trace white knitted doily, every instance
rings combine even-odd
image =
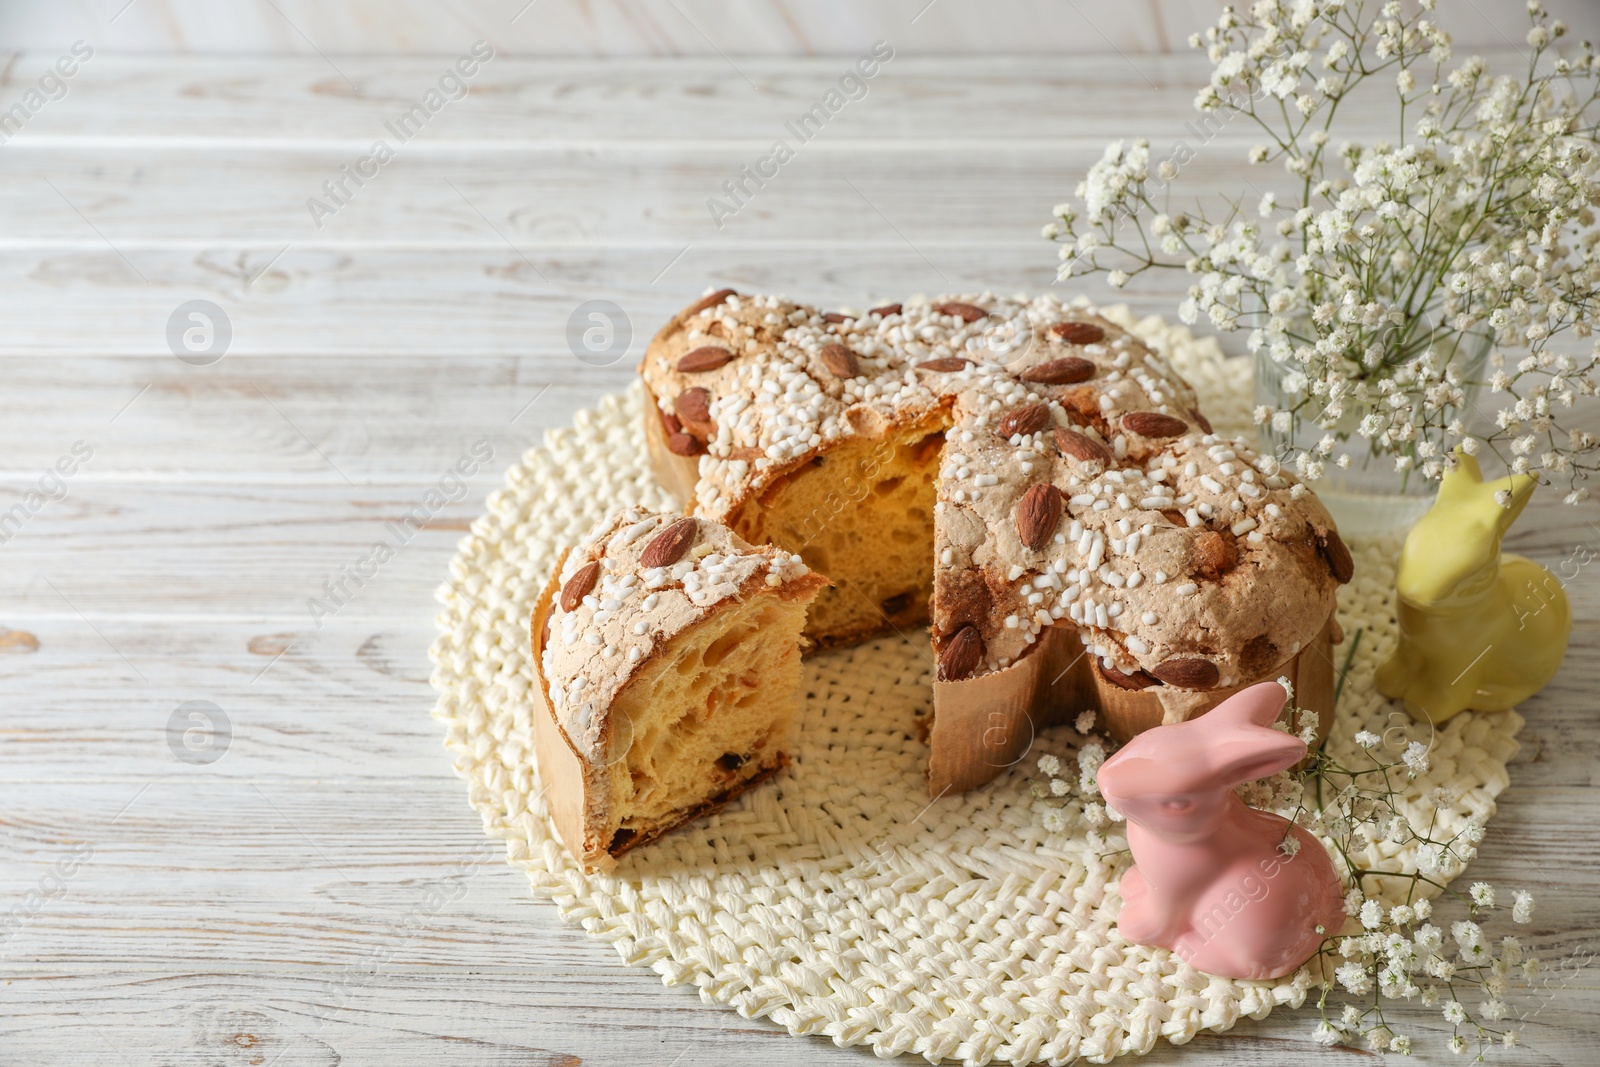
[[[1312,981],[1306,974],[1270,983],[1206,977],[1165,951],[1126,944],[1116,934],[1117,881],[1127,856],[1091,848],[1081,821],[1048,832],[1028,782],[1040,752],[1068,753],[1078,738],[1070,726],[1043,734],[1029,755],[988,787],[930,802],[924,776],[927,751],[913,724],[930,709],[930,658],[925,631],[812,656],[805,661],[806,707],[795,766],[724,810],[633,853],[611,874],[584,875],[552,833],[533,762],[528,627],[533,605],[560,547],[574,542],[604,514],[625,504],[672,507],[648,471],[637,386],[624,396],[607,396],[512,467],[452,559],[432,654],[438,718],[488,834],[506,840],[509,861],[528,873],[535,894],[615,948],[627,964],[654,968],[668,985],[693,983],[703,998],[803,1034],[826,1034],[837,1043],[969,1064],[1102,1061],[1267,1015],[1277,1005],[1300,1005]],[[1354,545],[1357,578],[1339,591],[1340,617],[1347,634],[1364,633],[1343,691],[1329,747],[1343,763],[1355,765],[1355,731],[1430,739],[1372,687],[1373,670],[1393,646],[1392,565],[1396,544]],[[1439,813],[1441,830],[1493,812],[1522,719],[1514,713],[1458,715],[1432,737],[1431,771],[1406,787],[1418,813],[1428,789],[1449,784],[1460,798]],[[1112,311],[1148,339],[1192,382],[1220,432],[1247,432],[1248,360],[1225,361],[1213,343],[1155,319],[1138,322]],[[1415,858],[1384,842],[1367,858],[1414,872]]]

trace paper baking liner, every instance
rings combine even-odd
[[[1184,721],[1202,714],[1259,679],[1233,687],[1198,691],[1160,685],[1142,690],[1125,690],[1106,681],[1094,667],[1093,659],[1071,626],[1044,629],[1028,655],[1010,666],[974,679],[934,682],[934,718],[930,733],[929,790],[933,796],[962,792],[987,783],[1027,755],[1038,732],[1090,709],[1097,712],[1097,724],[1122,742],[1156,725]],[[1294,703],[1319,715],[1318,742],[1325,740],[1333,719],[1334,670],[1331,652],[1335,618],[1331,613],[1316,637],[1268,677],[1287,677],[1294,688]]]
[[[586,791],[585,764],[557,720],[549,698],[542,668],[535,666],[536,682],[531,688],[534,698],[532,711],[535,757],[548,811],[557,835],[570,852],[590,869],[607,866],[611,858],[602,851],[594,855],[585,850],[584,815]],[[533,664],[543,664],[544,628],[560,584],[559,577],[567,555],[565,550],[558,555],[551,578],[538,598],[530,623]]]

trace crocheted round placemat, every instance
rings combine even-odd
[[[912,724],[929,710],[931,661],[925,631],[812,656],[805,661],[806,708],[794,767],[724,810],[631,854],[612,874],[584,875],[552,833],[533,761],[528,624],[559,547],[573,543],[606,513],[629,504],[671,508],[646,466],[638,385],[623,396],[608,396],[513,466],[451,561],[431,656],[448,746],[489,836],[506,840],[509,859],[565,917],[612,944],[627,964],[652,967],[668,985],[694,983],[704,999],[803,1034],[826,1034],[837,1043],[969,1064],[1100,1061],[1265,1016],[1278,1005],[1299,1005],[1314,982],[1307,972],[1269,983],[1234,981],[1200,974],[1167,951],[1126,944],[1115,931],[1122,842],[1094,846],[1080,817],[1043,817],[1061,806],[1035,796],[1029,780],[1041,752],[1069,755],[1080,738],[1070,726],[1042,734],[1030,755],[986,788],[929,802],[925,776],[926,748]],[[1523,720],[1516,713],[1460,715],[1435,731],[1417,726],[1373,689],[1373,671],[1394,645],[1390,600],[1396,543],[1355,544],[1356,579],[1338,593],[1344,631],[1364,631],[1340,698],[1330,749],[1347,766],[1356,759],[1353,735],[1364,727],[1399,745],[1412,737],[1431,743],[1431,770],[1405,787],[1419,817],[1430,789],[1449,785],[1456,798],[1438,811],[1440,830],[1492,815]],[[1110,314],[1144,336],[1191,381],[1220,433],[1248,433],[1249,366],[1177,327],[1110,308]],[[1417,856],[1381,841],[1367,858],[1414,872]]]

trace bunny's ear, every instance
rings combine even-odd
[[[1503,536],[1520,515],[1538,484],[1538,480],[1534,475],[1511,475],[1488,484],[1496,492],[1503,490],[1510,492],[1510,504],[1502,508],[1496,500],[1494,520],[1498,532]]]
[[[1096,772],[1097,787],[1105,797],[1114,799],[1142,796],[1170,787],[1172,780],[1172,767],[1163,761],[1131,754],[1125,747],[1101,765]]]
[[[1280,731],[1261,727],[1249,727],[1234,734],[1216,749],[1212,756],[1212,763],[1217,775],[1230,786],[1267,777],[1294,765],[1305,756],[1308,747],[1296,738]]]
[[[1288,695],[1285,689],[1275,681],[1253,685],[1233,695],[1205,714],[1204,718],[1219,721],[1227,721],[1242,725],[1269,726],[1276,721],[1287,701]]]
[[[1453,454],[1453,466],[1447,469],[1441,481],[1438,496],[1439,501],[1462,503],[1474,500],[1483,495],[1483,479],[1480,466],[1476,458],[1458,449]]]

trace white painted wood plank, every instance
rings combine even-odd
[[[166,0],[134,6],[125,12],[76,1],[9,5],[0,21],[0,38],[18,47],[51,49],[86,36],[108,49],[160,52],[387,53],[437,53],[485,37],[512,53],[592,56],[801,54],[855,52],[884,37],[927,52],[981,54],[1008,52],[1075,54],[1117,51],[1132,54],[1184,50],[1186,36],[1216,20],[1219,0],[1136,0],[1132,3],[1059,4],[1040,0],[945,0],[941,3],[897,0],[810,0],[801,6],[774,0],[733,3],[723,0],[631,3],[624,0],[542,0],[535,7],[524,0],[461,0],[447,5],[356,0],[234,0],[224,16],[201,0]],[[1528,26],[1519,0],[1479,0],[1448,9],[1448,24],[1461,48],[1520,41]],[[1599,25],[1592,10],[1575,0],[1550,5],[1593,37]],[[343,68],[350,57],[338,54],[333,61]]]
[[[67,1063],[96,1067],[128,1067],[129,1063],[181,1067],[272,1062],[283,1067],[331,1067],[342,1062],[523,1067],[667,1067],[723,1067],[734,1062],[798,1067],[825,1059],[860,1064],[874,1062],[868,1053],[843,1054],[824,1039],[796,1040],[768,1025],[704,1007],[693,990],[665,988],[648,973],[627,970],[592,943],[589,954],[557,966],[524,965],[516,971],[477,967],[469,961],[430,965],[426,975],[385,967],[359,974],[344,1007],[336,1011],[334,986],[342,975],[243,973],[218,963],[189,972],[94,973],[80,977],[32,976],[12,980],[0,1005],[0,1040],[21,1063]],[[504,933],[511,943],[530,944],[536,934],[524,923]],[[1252,1065],[1268,1062],[1258,1057],[1239,1060]]]
[[[26,684],[31,698],[6,711],[0,747],[0,782],[50,784],[91,781],[139,783],[154,778],[192,774],[183,735],[198,721],[177,713],[178,731],[167,729],[183,703],[204,700],[220,708],[227,721],[206,753],[205,775],[239,780],[314,780],[391,783],[449,776],[442,729],[427,714],[433,703],[427,650],[435,635],[428,603],[391,618],[359,614],[359,602],[318,630],[301,617],[240,618],[172,613],[146,618],[141,626],[102,617],[89,623],[75,615],[8,616],[0,627],[0,670],[14,685]],[[105,643],[111,636],[126,661]],[[208,746],[195,735],[192,748]]]
[[[109,141],[338,142],[364,147],[433,85],[451,58],[340,57],[340,67],[357,86],[353,90],[319,58],[192,57],[175,66],[166,59],[107,52],[95,55],[70,81],[67,97],[44,107],[9,143],[14,147],[93,137]],[[482,66],[469,83],[468,97],[445,106],[417,145],[463,142],[709,141],[752,140],[764,145],[788,121],[813,107],[855,61],[855,55],[821,59],[740,58],[738,72],[721,59],[629,60],[608,64],[562,58],[501,55]],[[1130,59],[1112,54],[1071,58],[1013,56],[1000,65],[986,57],[928,56],[900,51],[868,81],[866,96],[847,105],[825,136],[866,145],[884,139],[993,139],[1067,136],[1096,131],[1116,136],[1110,109],[1135,122],[1187,117],[1195,89],[1209,77],[1203,61],[1191,56]],[[13,84],[29,85],[58,58],[48,51],[15,56]],[[876,122],[853,121],[876,112]],[[759,86],[755,93],[740,71]]]
[[[590,367],[566,352],[524,357],[294,356],[231,356],[210,367],[191,367],[172,357],[65,357],[0,359],[0,393],[34,399],[0,423],[0,499],[8,502],[12,487],[33,484],[79,439],[95,452],[68,481],[69,496],[89,482],[197,480],[338,485],[386,482],[421,488],[435,481],[479,439],[487,439],[497,456],[491,470],[473,478],[475,500],[499,481],[502,468],[575,409],[593,405],[602,393],[625,390],[634,376],[634,354],[608,367]]]
[[[803,145],[769,180],[740,172],[768,154],[771,143],[699,147],[674,144],[413,152],[401,145],[394,160],[359,187],[340,173],[367,149],[173,149],[89,147],[41,148],[0,154],[0,208],[11,218],[3,248],[119,249],[143,270],[141,252],[151,248],[215,246],[221,233],[233,247],[400,248],[439,246],[507,250],[512,243],[545,269],[558,251],[650,247],[672,254],[690,242],[721,249],[788,242],[852,252],[871,245],[919,246],[1032,241],[1039,260],[1050,261],[1053,251],[1039,229],[1104,151],[1104,138],[1091,141],[1014,143],[977,153],[970,147],[901,144],[866,154],[840,142]],[[1191,190],[1223,190],[1258,201],[1263,191],[1291,189],[1281,168],[1247,168],[1250,137],[1215,142],[1188,164],[1183,179]]]
[[[327,1022],[318,979],[231,971],[95,973],[81,977],[17,978],[0,1004],[0,1036],[20,1062],[116,1067],[147,1063],[183,1067],[252,1062],[255,1055],[291,1067],[329,1067],[340,1062],[536,1067],[678,1067],[726,1067],[731,1064],[813,1065],[878,1063],[866,1049],[840,1050],[823,1038],[797,1039],[723,1011],[701,1007],[693,990],[661,988],[646,974],[587,961],[581,969],[529,977],[462,965],[423,976],[380,972],[367,980],[350,1006]],[[1306,1028],[1281,1013],[1260,1024],[1246,1019],[1226,1035],[1203,1034],[1181,1049],[1162,1044],[1137,1062],[1155,1067],[1223,1063],[1252,1067],[1323,1067],[1334,1053],[1309,1047]],[[1531,1034],[1532,1046],[1497,1061],[1539,1067],[1568,1067],[1582,1062],[1592,1044],[1592,1022],[1581,1009],[1588,990],[1561,986],[1554,989]],[[1449,1033],[1408,1013],[1402,1018],[1423,1051],[1412,1060],[1427,1067],[1462,1062],[1440,1050]],[[598,972],[609,981],[584,982],[581,976]],[[1345,1052],[1341,1058],[1377,1059],[1377,1055]]]
[[[316,57],[196,56],[175,64],[167,59],[105,52],[96,54],[68,83],[68,95],[43,107],[5,144],[12,150],[73,144],[235,147],[244,144],[365,149],[435,83],[451,57],[340,57],[353,88]],[[739,74],[720,58],[594,62],[572,58],[500,56],[480,68],[463,99],[447,104],[408,147],[422,153],[461,146],[510,151],[541,144],[741,143],[766,149],[785,125],[818,104],[856,58],[739,58]],[[1204,56],[1046,55],[931,56],[901,49],[826,126],[815,142],[866,153],[906,141],[947,142],[981,150],[996,142],[1100,141],[1146,135],[1157,143],[1185,135],[1185,123],[1200,124],[1191,102],[1211,74]],[[59,57],[50,50],[13,55],[9,79],[18,96]],[[1494,69],[1514,71],[1523,63],[1520,36],[1516,47],[1500,44],[1484,53]],[[1367,110],[1342,112],[1341,121],[1377,123]]]

